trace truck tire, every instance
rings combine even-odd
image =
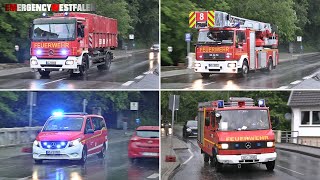
[[[273,171],[275,166],[275,161],[270,161],[266,163],[266,167],[268,171]]]
[[[204,158],[204,162],[207,162],[205,163],[209,162],[210,156],[207,154],[205,153],[203,154]]]
[[[247,61],[244,61],[241,69],[241,75],[242,77],[246,77],[248,75],[249,71],[249,69]]]
[[[87,72],[89,65],[89,60],[87,55],[83,55],[82,64],[82,66],[81,64],[79,71],[80,69],[80,76],[84,76],[88,73]]]
[[[48,77],[50,73],[50,71],[44,71],[39,69],[38,71],[40,75],[44,77]]]
[[[98,70],[109,70],[111,66],[111,57],[109,53],[108,52],[105,56],[104,61],[106,62],[104,64],[100,65],[97,66]]]
[[[268,64],[267,71],[270,72],[272,71],[273,67],[272,59],[270,58],[268,62]]]
[[[210,75],[209,73],[201,73],[202,78],[204,79],[208,79]]]

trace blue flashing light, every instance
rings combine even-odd
[[[58,150],[59,149],[61,148],[61,145],[58,145],[56,146]]]
[[[36,51],[36,55],[42,55],[42,50],[41,49],[37,49]]]
[[[55,110],[57,111],[53,111],[52,115],[54,116],[61,117],[63,116],[64,112],[60,110]]]
[[[43,12],[42,15],[44,17],[46,17],[47,16],[46,12]]]
[[[68,16],[69,14],[69,12],[64,12],[64,16]]]
[[[67,144],[64,142],[59,143],[62,145],[60,146],[65,146]]]
[[[261,107],[265,107],[265,100],[264,99],[260,99],[259,101],[258,99],[258,106]]]
[[[60,53],[62,54],[60,55],[67,55],[68,51],[66,49],[62,49]]]
[[[261,143],[257,143],[257,146],[260,147],[261,147]]]
[[[241,146],[239,144],[235,144],[235,148],[239,148]]]
[[[219,100],[218,103],[218,108],[223,108],[224,106],[224,101],[223,100]]]
[[[47,144],[47,142],[42,143],[46,146]]]

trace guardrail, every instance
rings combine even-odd
[[[39,126],[35,127],[28,127],[10,128],[0,128],[0,147],[23,144],[30,143],[34,141],[37,135],[40,131],[42,128],[42,126]]]

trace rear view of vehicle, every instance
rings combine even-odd
[[[159,126],[141,126],[136,129],[136,131],[131,138],[129,142],[128,149],[128,157],[133,161],[138,158],[159,158]]]
[[[194,120],[190,120],[186,122],[183,128],[183,137],[188,138],[190,136],[197,136],[198,132],[198,122]]]

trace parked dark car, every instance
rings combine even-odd
[[[186,137],[193,136],[197,136],[198,132],[198,122],[194,120],[189,120],[187,121],[186,121],[183,127],[183,137],[188,138]]]

